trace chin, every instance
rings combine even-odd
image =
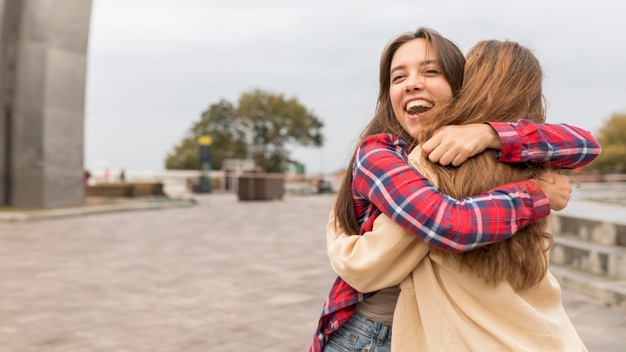
[[[409,129],[408,132],[414,139],[417,139],[417,137],[420,131],[419,129]]]
[[[414,123],[409,124],[409,126],[407,126],[407,132],[412,136],[415,138],[416,135],[421,131],[421,127],[419,122],[417,121],[412,122]]]

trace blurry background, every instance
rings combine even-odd
[[[612,114],[626,111],[626,23],[623,19],[626,4],[617,0],[583,1],[414,1],[381,2],[372,0],[299,2],[277,1],[135,0],[93,0],[87,68],[85,131],[85,167],[97,172],[106,168],[151,171],[163,170],[166,156],[208,107],[222,99],[236,103],[242,93],[257,88],[298,100],[324,122],[324,144],[322,148],[290,147],[292,158],[305,164],[307,174],[332,173],[345,168],[357,137],[374,112],[377,89],[379,55],[392,36],[424,26],[432,27],[457,43],[464,53],[479,40],[492,38],[514,40],[532,48],[543,64],[545,75],[544,93],[548,101],[548,121],[574,124],[596,132]]]
[[[397,34],[428,25],[455,41],[465,52],[480,39],[512,39],[532,48],[543,64],[549,121],[579,125],[602,136],[603,154],[592,165],[606,165],[606,174],[577,172],[581,187],[555,222],[555,244],[550,268],[562,285],[564,306],[588,347],[592,351],[622,351],[624,344],[625,267],[626,141],[626,6],[617,1],[535,1],[517,2],[485,1],[318,1],[313,3],[281,1],[135,0],[0,0],[0,176],[0,351],[301,351],[309,344],[324,299],[334,276],[327,259],[324,231],[334,196],[331,192],[348,161],[356,138],[375,110],[379,56],[387,42]],[[272,145],[289,157],[287,175],[246,174],[238,179],[238,200],[283,199],[275,202],[239,202],[232,192],[216,192],[209,196],[191,194],[208,185],[206,169],[200,173],[198,136],[213,136],[213,158],[218,155],[217,134],[211,135],[209,118],[218,120],[239,138],[232,149],[240,153],[229,161],[231,170],[213,171],[214,190],[235,190],[233,173],[256,168],[247,157],[275,142],[270,138],[247,145],[252,130],[246,119],[266,113],[254,104],[275,99],[274,124],[302,114],[320,120],[324,125],[308,146]],[[166,157],[187,140],[196,169],[164,172]],[[187,202],[163,195],[193,197]],[[246,93],[253,97],[242,104],[240,97]],[[49,211],[28,211],[42,208],[60,208]],[[207,143],[199,149],[209,155]]]

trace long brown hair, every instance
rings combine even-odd
[[[507,41],[488,40],[480,42],[468,53],[465,71],[465,82],[459,94],[424,121],[424,127],[420,132],[420,140],[426,140],[439,128],[446,125],[457,125],[495,121],[513,122],[519,119],[526,119],[541,123],[545,121],[545,106],[542,91],[542,72],[540,64],[531,51],[518,43]],[[548,265],[547,251],[554,243],[550,233],[546,232],[547,219],[543,218],[523,228],[508,240],[464,253],[446,253],[446,255],[459,257],[462,268],[468,268],[488,282],[508,281],[515,289],[529,288],[538,283],[546,273]],[[468,160],[458,167],[446,167],[426,162],[439,184],[440,191],[458,199],[469,196],[474,196],[506,183],[524,180],[540,175],[547,165],[511,165],[498,162],[490,151],[486,151]]]
[[[373,118],[361,134],[358,145],[369,136],[382,133],[391,133],[403,138],[408,144],[414,144],[415,140],[401,126],[394,113],[390,98],[390,70],[393,57],[397,50],[404,44],[416,39],[424,39],[429,42],[439,62],[444,76],[451,87],[452,93],[455,94],[460,90],[463,83],[463,74],[465,59],[459,48],[452,42],[434,30],[421,27],[416,31],[402,34],[391,40],[383,51],[380,62],[379,81],[379,90],[375,114]],[[353,167],[355,155],[354,154],[349,164],[342,184],[337,195],[334,208],[337,227],[350,234],[359,234],[360,228],[357,218],[355,206],[352,195]]]

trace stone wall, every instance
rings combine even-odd
[[[607,304],[626,308],[626,223],[620,222],[564,215],[553,213],[553,221],[554,245],[550,254],[551,271],[559,281],[562,287],[587,295]],[[626,209],[616,206],[615,210],[622,211]]]

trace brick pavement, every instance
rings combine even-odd
[[[195,351],[305,351],[313,333],[323,300],[334,278],[326,257],[324,229],[333,196],[287,196],[284,201],[264,202],[239,202],[234,195],[215,194],[199,198],[199,204],[193,207],[102,214],[19,223],[0,223],[0,351],[4,352]],[[572,293],[564,292],[565,307],[591,351],[621,351],[626,344],[626,315],[624,311],[599,305]]]

